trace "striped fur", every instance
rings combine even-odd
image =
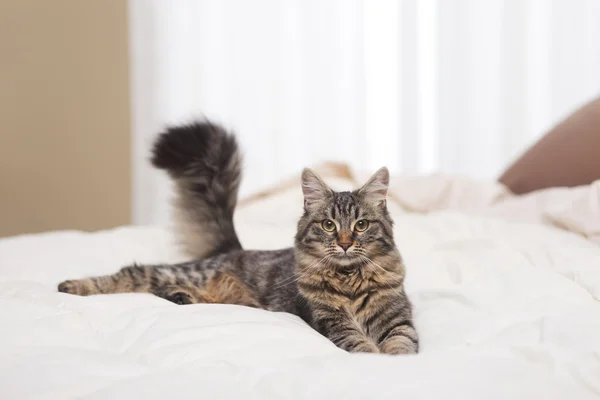
[[[389,180],[388,169],[382,168],[359,190],[352,192],[333,192],[313,171],[305,170],[302,177],[303,189],[305,197],[305,212],[298,225],[298,231],[295,241],[296,273],[299,277],[298,285],[300,293],[311,307],[312,325],[341,348],[351,352],[381,352],[391,354],[409,354],[418,352],[418,337],[413,325],[411,305],[404,292],[403,285],[405,271],[402,259],[394,243],[391,217],[387,211],[385,199]],[[330,232],[323,227],[326,220],[335,222],[335,228]],[[363,231],[357,228],[358,221],[368,221],[368,227]],[[345,251],[339,243],[352,243]]]
[[[235,140],[220,127],[207,123],[171,129],[160,137],[155,146],[153,164],[170,172],[179,189],[178,206],[183,217],[181,232],[189,236],[184,243],[189,252],[200,260],[175,265],[133,266],[122,268],[117,274],[62,282],[58,291],[84,296],[88,295],[132,292],[151,293],[177,304],[210,303],[235,304],[296,314],[339,347],[350,352],[368,352],[394,354],[409,354],[418,352],[418,337],[412,322],[411,305],[404,292],[403,285],[405,272],[401,257],[394,243],[391,219],[387,211],[385,198],[389,179],[388,169],[382,168],[359,190],[352,192],[334,192],[310,169],[303,172],[304,213],[299,222],[294,248],[273,251],[242,251],[233,226],[232,218],[239,182],[239,157]]]
[[[208,121],[168,128],[165,133],[160,134],[153,147],[152,163],[157,168],[166,170],[175,183],[174,215],[177,221],[180,240],[187,254],[196,260],[224,252],[242,249],[233,224],[233,214],[237,199],[238,190],[241,179],[241,158],[235,138],[221,127]]]

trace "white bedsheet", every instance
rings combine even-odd
[[[407,213],[390,203],[396,221],[395,238],[408,266],[406,287],[415,307],[415,323],[421,337],[421,353],[416,356],[355,355],[344,353],[292,315],[224,305],[200,305],[178,306],[151,295],[133,294],[80,297],[55,292],[56,284],[63,279],[110,273],[131,262],[172,262],[182,260],[167,229],[126,227],[98,233],[60,232],[0,239],[0,398],[183,399],[564,399],[600,399],[600,247],[579,235],[539,224],[524,224],[445,211],[422,215]],[[246,248],[276,248],[290,245],[302,202],[297,191],[286,191],[274,197],[242,208],[235,217],[239,233]]]

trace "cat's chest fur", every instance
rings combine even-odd
[[[357,322],[363,325],[375,311],[377,307],[382,305],[381,299],[382,295],[389,296],[389,286],[386,277],[357,269],[345,272],[331,272],[313,275],[300,282],[300,291],[309,302],[348,314]]]

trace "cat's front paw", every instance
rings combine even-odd
[[[83,290],[83,286],[79,281],[75,280],[68,280],[61,282],[58,286],[58,291],[64,293],[72,294],[77,295],[84,295]]]
[[[359,342],[346,350],[352,353],[380,353],[380,350],[377,345],[370,341],[364,340],[366,341]]]
[[[418,342],[408,337],[398,336],[384,342],[380,346],[381,353],[396,355],[418,354]]]

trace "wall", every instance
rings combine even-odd
[[[0,9],[0,236],[60,229],[96,230],[128,223],[130,219],[130,139],[128,57],[127,2],[118,0],[87,1],[71,0],[1,0]]]
[[[171,187],[163,174],[159,174],[147,163],[147,147],[163,124],[189,121],[192,117],[206,115],[236,131],[244,152],[244,176],[240,190],[241,197],[296,175],[302,168],[328,160],[342,161],[361,171],[372,172],[385,164],[393,174],[428,174],[438,172],[495,180],[516,157],[558,121],[585,102],[597,97],[600,90],[600,1],[409,0],[397,1],[255,1],[241,0],[163,1],[131,0],[131,25],[134,164],[134,222],[160,224],[169,222]]]

